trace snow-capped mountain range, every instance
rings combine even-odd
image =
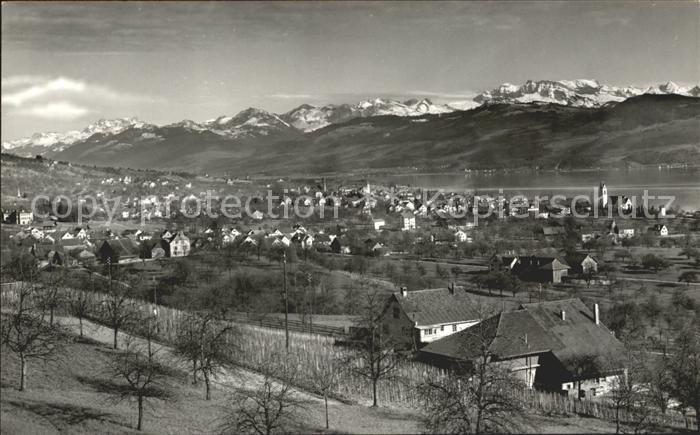
[[[133,128],[148,131],[150,136],[155,129],[166,129],[179,128],[193,132],[203,133],[207,132],[232,139],[254,138],[288,131],[309,132],[334,124],[341,123],[352,119],[388,115],[407,117],[447,113],[459,110],[469,110],[484,104],[553,104],[593,108],[622,101],[628,98],[643,94],[673,94],[695,97],[700,97],[700,87],[683,87],[671,82],[646,88],[632,87],[618,87],[600,84],[597,80],[528,81],[519,86],[506,83],[492,90],[484,92],[469,100],[442,104],[437,104],[426,98],[408,100],[403,102],[380,98],[365,100],[353,105],[349,104],[327,105],[320,107],[304,104],[283,114],[273,114],[261,109],[249,108],[233,116],[223,116],[200,123],[188,120],[160,127],[132,118],[108,120],[102,119],[80,131],[37,133],[30,137],[2,143],[2,149],[23,156],[30,156],[57,153],[96,134],[116,135]]]
[[[27,151],[35,150],[42,151],[41,149],[50,150],[58,152],[71,145],[79,141],[84,140],[96,134],[117,134],[132,127],[141,128],[148,124],[135,118],[110,119],[112,120],[101,119],[94,123],[79,131],[75,130],[62,133],[53,132],[37,133],[29,137],[2,143],[2,150],[20,150],[25,151],[24,154],[33,154]],[[43,152],[38,152],[35,154],[43,154]]]
[[[533,81],[529,80],[521,86],[506,83],[491,91],[484,92],[473,99],[478,103],[549,103],[581,107],[598,107],[613,102],[619,102],[631,97],[643,94],[674,94],[697,97],[700,95],[700,87],[682,87],[670,81],[664,84],[649,87],[645,89],[636,87],[618,87],[606,85],[602,85],[596,80]]]

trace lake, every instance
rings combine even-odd
[[[496,196],[501,188],[506,197],[521,194],[531,198],[537,195],[541,196],[564,195],[569,198],[579,195],[593,196],[601,181],[607,185],[609,196],[623,195],[637,197],[637,204],[641,205],[645,189],[650,197],[649,204],[657,206],[665,204],[668,200],[657,198],[661,196],[673,196],[674,200],[671,206],[687,210],[700,210],[700,168],[676,169],[646,169],[592,171],[560,172],[551,171],[543,172],[514,171],[425,174],[395,174],[370,178],[378,182],[391,182],[429,189],[442,189],[447,191],[464,192]]]

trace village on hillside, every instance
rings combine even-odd
[[[531,201],[526,198],[461,196],[456,192],[428,192],[406,186],[372,186],[371,182],[337,185],[324,178],[304,183],[280,180],[263,186],[270,192],[281,191],[276,203],[261,195],[253,204],[252,211],[233,218],[207,216],[196,204],[207,195],[190,193],[164,214],[164,202],[178,190],[193,191],[191,181],[178,186],[158,179],[141,181],[128,176],[99,180],[99,186],[124,186],[130,196],[135,185],[141,190],[169,186],[145,197],[132,196],[113,213],[114,221],[106,221],[108,209],[81,211],[92,218],[77,223],[78,214],[61,211],[61,202],[44,206],[36,214],[21,207],[4,209],[2,228],[2,265],[8,287],[13,285],[19,264],[32,264],[38,277],[61,276],[62,285],[103,287],[114,280],[137,283],[129,294],[136,306],[149,303],[155,311],[215,309],[225,320],[265,330],[324,337],[352,348],[373,328],[362,321],[371,294],[378,328],[396,360],[384,368],[388,373],[402,365],[459,373],[484,358],[509,373],[509,379],[532,391],[602,405],[619,393],[620,381],[631,368],[626,359],[630,343],[658,352],[669,352],[680,329],[679,319],[660,316],[669,310],[695,311],[699,264],[697,213],[666,209],[638,210],[642,217],[628,218],[632,206],[629,198],[609,195],[606,184],[599,183],[599,204],[582,203],[574,208]],[[3,198],[3,204],[22,204],[22,192],[15,198]],[[309,218],[285,217],[293,207]],[[665,406],[686,412],[669,397]],[[232,189],[231,179],[218,182]]]

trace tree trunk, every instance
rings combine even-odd
[[[114,327],[113,330],[113,349],[118,349],[118,327]]]
[[[143,412],[143,397],[139,395],[138,400],[138,415],[137,430],[141,431],[142,430]]]
[[[481,432],[482,410],[480,408],[477,413],[477,416],[475,424],[475,429],[474,433],[477,434],[481,433]]]
[[[378,406],[377,399],[377,385],[378,381],[379,380],[373,379],[373,403],[372,407],[376,407]]]
[[[325,393],[324,392],[325,411],[326,429],[329,429],[329,424],[328,405],[327,394]]]
[[[51,327],[52,326],[54,321],[54,308],[52,305],[50,308],[50,319],[49,323]]]
[[[20,382],[19,391],[24,391],[25,389],[25,385],[27,366],[26,359],[24,356],[20,356]]]
[[[193,380],[193,385],[197,385],[198,381],[197,374],[197,360],[195,359],[191,362],[193,362],[192,374]]]
[[[207,400],[211,400],[210,383],[210,381],[208,373],[206,370],[203,370],[203,374],[206,388],[206,394],[205,399]]]
[[[79,331],[80,337],[83,337],[83,320],[81,316],[79,319]]]

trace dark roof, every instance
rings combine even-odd
[[[118,239],[114,239],[104,240],[103,243],[107,243],[112,249],[116,253],[121,256],[138,256],[138,248],[131,239],[127,238],[120,238]]]
[[[593,313],[579,298],[539,303],[523,304],[522,308],[528,311],[532,316],[548,334],[561,342],[564,347],[552,350],[556,357],[563,363],[570,366],[571,361],[579,357],[590,355],[614,358],[623,352],[623,345],[602,322],[596,325]],[[566,320],[561,319],[561,311],[565,311]]]
[[[543,227],[543,231],[544,235],[550,236],[551,235],[562,235],[566,233],[565,228],[560,226],[545,226],[547,227]]]
[[[84,240],[76,238],[71,238],[73,239],[65,239],[67,240],[60,239],[56,239],[55,244],[55,245],[65,247],[67,247],[88,246],[88,242]]]
[[[612,362],[623,353],[623,346],[603,323],[596,325],[594,315],[580,299],[563,300],[521,305],[519,311],[503,312],[467,329],[428,344],[420,351],[458,359],[471,359],[479,356],[481,343],[488,344],[490,353],[497,358],[504,359],[533,353],[552,352],[558,360],[564,364],[570,372],[574,371],[573,366],[577,358],[588,356],[600,357]],[[530,349],[524,341],[526,334]],[[561,316],[561,311],[565,312],[565,321]]]
[[[517,266],[518,268],[550,270],[556,268],[556,270],[569,269],[569,265],[562,259],[554,257],[525,256],[524,256],[519,256]],[[556,260],[560,265],[555,263]]]
[[[421,352],[441,355],[454,359],[471,359],[479,357],[481,353],[482,345],[488,346],[489,354],[498,359],[505,359],[521,355],[546,352],[564,346],[561,342],[548,334],[526,309],[509,312],[503,312],[495,315],[476,325],[431,343],[424,347]]]
[[[46,259],[50,253],[58,251],[62,249],[52,244],[35,244],[32,248],[32,252],[36,258]]]
[[[317,235],[316,233],[315,240],[316,242],[321,243],[330,242],[330,238],[328,234],[318,233]]]
[[[394,292],[393,295],[409,318],[421,326],[459,322],[479,319],[479,301],[461,289],[455,289],[453,295],[448,288],[438,288],[436,289],[426,289],[406,292],[406,296],[402,296],[401,292]]]
[[[566,255],[565,260],[567,264],[572,265],[580,265],[587,257],[591,257],[590,258],[597,263],[597,262],[590,254],[586,253],[577,252],[575,253],[571,253]]]

